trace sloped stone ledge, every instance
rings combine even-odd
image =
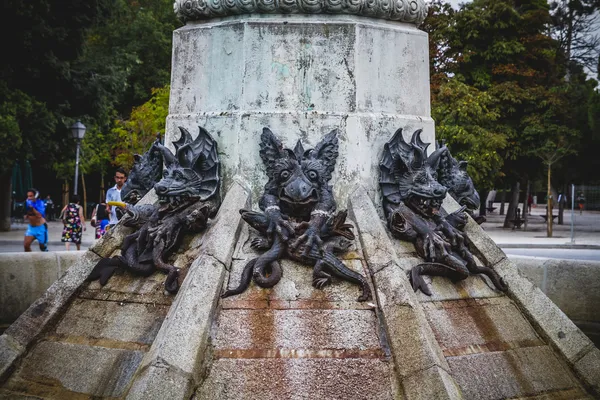
[[[405,396],[410,399],[462,399],[459,387],[449,373],[450,369],[443,354],[427,321],[422,307],[412,290],[405,271],[414,259],[399,259],[373,204],[365,189],[359,186],[349,195],[349,207],[352,218],[356,224],[367,264],[372,275],[380,315],[391,349],[396,369],[400,379]],[[422,384],[425,379],[428,383],[425,389]]]
[[[17,362],[31,346],[43,331],[58,318],[61,312],[75,294],[100,259],[95,253],[87,250],[79,259],[62,277],[49,287],[47,291],[26,310],[0,337],[0,383],[7,378]]]
[[[600,397],[600,352],[591,341],[540,289],[520,274],[514,262],[508,259],[504,253],[475,221],[469,217],[466,230],[472,251],[481,261],[495,269],[508,285],[508,297],[514,301],[539,334],[564,358],[577,374],[581,380],[596,395]],[[444,201],[443,208],[448,212],[452,212],[460,207],[449,195]]]
[[[233,250],[237,241],[242,223],[239,209],[250,206],[250,196],[239,184],[234,183],[227,193],[214,223],[204,236],[202,253],[193,263],[183,284],[154,342],[138,368],[127,395],[127,399],[177,399],[189,398],[200,381],[200,370],[203,363],[211,355],[206,352],[211,324],[213,320],[226,273],[226,268],[231,262]]]

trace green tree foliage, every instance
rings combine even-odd
[[[158,134],[164,137],[165,129],[165,122],[168,112],[170,85],[159,89],[153,89],[153,95],[150,100],[138,107],[134,108],[129,119],[125,120],[117,120],[112,131],[114,139],[112,149],[113,159],[113,164],[130,169],[133,164],[133,154],[141,154],[147,150]]]
[[[478,0],[462,5],[458,11],[451,10],[440,0],[435,0],[425,27],[434,43],[429,46],[434,50],[430,62],[432,73],[432,113],[437,125],[438,136],[444,139],[475,167],[470,170],[477,185],[488,187],[495,179],[497,184],[505,175],[509,180],[536,178],[544,171],[542,160],[550,154],[565,156],[580,151],[582,145],[591,134],[590,127],[595,115],[591,101],[597,93],[583,74],[572,74],[571,79],[566,81],[567,60],[559,42],[550,35],[553,20],[546,0]]]

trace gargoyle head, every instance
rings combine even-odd
[[[181,138],[173,143],[176,150],[175,155],[166,147],[159,145],[164,161],[164,166],[162,178],[154,187],[161,203],[169,204],[173,207],[177,207],[182,204],[186,204],[191,201],[205,201],[217,194],[220,182],[219,173],[220,166],[217,151],[217,144],[205,129],[199,126],[199,135],[193,140],[191,135],[184,127],[179,127]]]
[[[284,203],[293,208],[304,208],[311,207],[322,200],[321,198],[324,188],[328,188],[328,184],[334,169],[338,153],[337,129],[328,134],[312,149],[305,149],[299,140],[294,149],[284,148],[282,144],[268,128],[264,128],[261,136],[260,155],[266,167],[269,180],[265,188],[266,192],[274,194]]]
[[[448,192],[461,206],[465,205],[469,211],[477,210],[480,206],[480,198],[467,171],[467,161],[457,161],[451,154],[443,142],[438,145],[438,149],[443,148],[447,150],[441,156],[438,171],[438,179],[441,184],[448,188]]]
[[[415,131],[409,143],[405,142],[402,133],[402,129],[398,129],[391,140],[385,144],[383,156],[380,166],[380,185],[384,198],[396,203],[403,202],[417,213],[427,216],[437,213],[448,190],[436,180],[436,172],[440,158],[446,148],[437,150],[431,155],[426,157],[426,150],[429,144],[424,143],[420,137],[422,130]]]
[[[148,151],[141,156],[138,154],[133,155],[135,162],[130,173],[128,178],[121,191],[121,197],[123,201],[129,204],[136,204],[161,178],[162,174],[163,158],[161,150],[159,149],[160,141],[160,135],[158,135],[156,140],[151,146]]]

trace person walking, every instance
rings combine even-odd
[[[580,192],[577,198],[578,207],[580,211],[580,215],[582,215],[585,203],[585,197],[583,193],[584,192]]]
[[[90,224],[95,228],[95,238],[98,239],[102,237],[105,234],[107,225],[109,224],[109,215],[106,210],[106,203],[98,203],[94,209],[91,220]]]
[[[110,229],[119,222],[119,218],[116,211],[118,207],[112,207],[108,205],[108,201],[114,201],[121,202],[121,190],[127,179],[127,174],[123,168],[118,168],[115,173],[115,186],[111,188],[107,191],[106,198],[106,210],[110,217],[109,222],[108,228]]]
[[[54,203],[52,199],[50,194],[49,193],[44,201],[46,208],[46,212],[47,220],[49,221],[53,221],[54,219]]]
[[[28,221],[28,225],[24,239],[24,252],[31,252],[31,245],[34,240],[38,240],[39,246],[41,251],[46,252],[48,251],[47,242],[48,244],[48,230],[45,215],[45,204],[39,197],[39,192],[34,188],[27,190],[26,211],[25,219]]]
[[[65,243],[66,249],[68,252],[70,249],[70,244],[75,243],[78,251],[80,250],[82,235],[82,230],[86,231],[85,220],[83,213],[83,209],[79,204],[80,200],[78,195],[73,195],[70,202],[62,209],[61,214],[64,226],[61,241]]]

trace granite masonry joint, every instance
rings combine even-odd
[[[58,342],[100,347],[116,349],[147,352],[151,346],[147,344],[138,342],[128,342],[103,338],[92,338],[83,336],[52,334],[44,337],[44,341]]]

